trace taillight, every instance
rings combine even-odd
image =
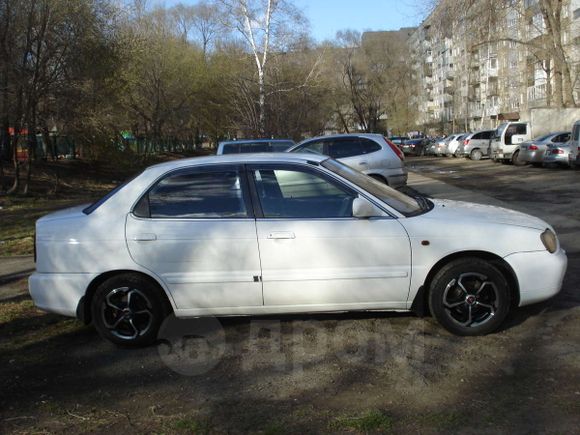
[[[384,138],[387,143],[400,159],[402,162],[405,159],[404,154],[394,143],[385,137],[386,138]]]
[[[470,142],[470,140],[464,140],[463,144],[466,145],[468,145]]]
[[[538,147],[536,145],[532,144],[533,145],[530,145],[528,149],[533,151],[534,150],[538,150]]]
[[[553,149],[552,152],[552,154],[564,154],[564,151],[560,149]]]

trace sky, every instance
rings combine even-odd
[[[424,16],[425,5],[429,0],[289,0],[302,10],[309,21],[312,36],[319,42],[329,39],[334,39],[337,31],[348,29],[356,30],[360,32],[368,30],[396,30],[402,27],[410,27],[418,25]],[[170,6],[179,2],[192,4],[198,2],[195,0],[160,0],[156,2]]]
[[[362,32],[368,30],[396,30],[402,27],[412,27],[418,25],[423,17],[420,5],[422,2],[414,0],[294,0],[294,4],[301,9],[309,20],[313,38],[317,40],[334,39],[337,31],[347,29],[356,30]]]

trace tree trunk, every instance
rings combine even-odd
[[[265,93],[265,86],[264,71],[260,70],[258,73],[259,97],[259,114],[258,133],[260,137],[264,137],[266,129],[265,122],[266,121],[265,114],[265,104],[266,100]]]

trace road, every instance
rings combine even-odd
[[[191,324],[202,338],[183,344],[177,359],[167,356],[167,345],[137,350],[119,349],[99,339],[91,328],[58,316],[38,313],[23,296],[10,304],[16,314],[0,321],[0,427],[7,431],[43,432],[114,431],[151,432],[209,432],[302,433],[386,430],[397,432],[484,432],[513,433],[548,432],[573,433],[580,425],[580,233],[578,184],[580,171],[550,170],[453,159],[411,158],[406,161],[412,172],[408,183],[416,190],[431,196],[505,206],[541,217],[554,225],[569,256],[569,267],[562,292],[550,301],[517,310],[499,332],[485,337],[461,338],[449,335],[430,318],[419,319],[411,315],[376,313],[219,319]]]

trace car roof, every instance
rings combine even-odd
[[[345,138],[356,137],[362,137],[372,139],[376,139],[383,138],[383,135],[376,133],[347,133],[345,134],[337,134],[317,136],[303,140],[300,144],[309,141],[323,139]]]
[[[291,139],[266,139],[260,138],[262,139],[245,139],[235,140],[223,141],[219,142],[219,145],[234,144],[242,144],[265,143],[287,142],[291,142],[293,143],[295,142]]]
[[[222,164],[235,163],[241,164],[248,163],[263,163],[267,162],[282,163],[305,163],[310,162],[319,163],[329,158],[328,156],[309,153],[243,153],[241,154],[229,154],[179,159],[161,163],[148,167],[147,170],[169,170],[183,168],[193,166],[209,164],[215,164],[224,163]]]

